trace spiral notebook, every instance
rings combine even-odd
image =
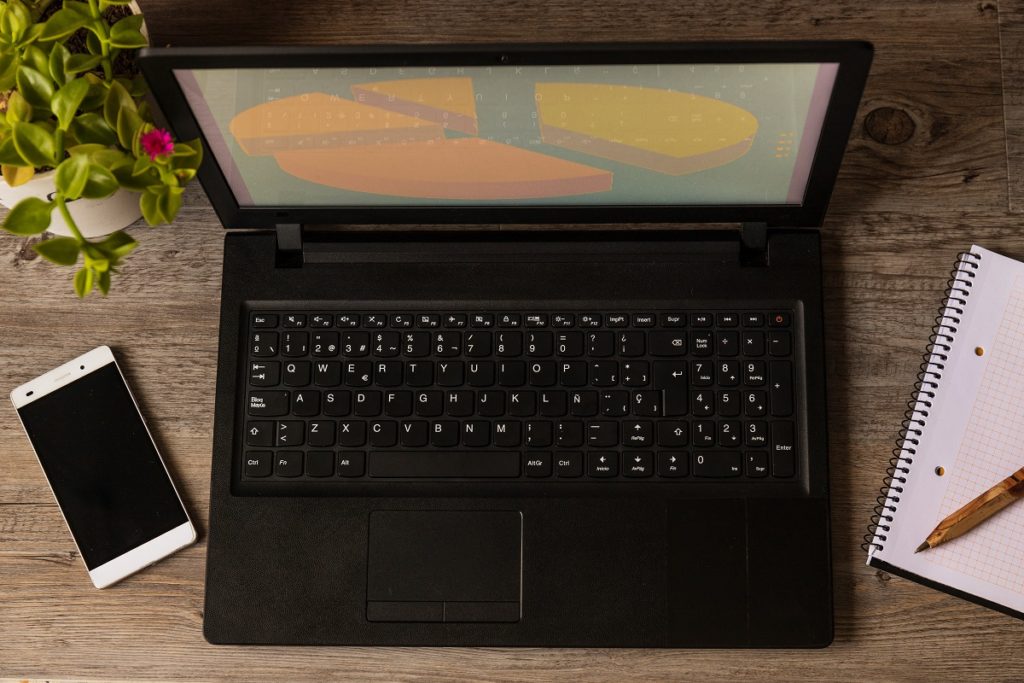
[[[1024,502],[1013,504],[964,536],[918,554],[914,551],[939,521],[1024,465],[1024,264],[975,246],[958,256],[924,358],[866,541],[868,564],[1024,619]]]

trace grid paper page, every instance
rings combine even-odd
[[[1015,281],[994,341],[984,352],[989,356],[974,405],[950,475],[950,479],[935,524],[1024,465],[1024,282],[1019,276]],[[1024,503],[1013,504],[965,535],[926,552],[927,559],[954,571],[1015,591],[1024,592]]]

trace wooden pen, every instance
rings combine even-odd
[[[960,536],[986,520],[1015,501],[1024,498],[1024,466],[1000,482],[942,520],[915,552],[935,547],[940,544]]]

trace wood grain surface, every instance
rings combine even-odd
[[[75,300],[69,274],[36,259],[25,241],[0,234],[0,374],[4,391],[101,342],[115,347],[201,533],[200,543],[109,590],[93,590],[10,404],[0,400],[0,678],[195,679],[524,680],[563,678],[606,680],[1024,680],[1024,623],[865,566],[859,545],[942,289],[957,252],[976,242],[1014,258],[1024,258],[1021,211],[1024,163],[1024,12],[1018,3],[982,1],[698,0],[675,2],[628,0],[501,0],[497,2],[404,0],[245,3],[207,0],[142,0],[155,44],[566,41],[785,38],[859,38],[875,42],[876,59],[823,232],[824,243],[837,641],[819,651],[735,651],[218,647],[205,644],[201,632],[215,362],[223,232],[200,189],[192,188],[175,227],[133,229],[143,244],[118,277],[110,299]]]

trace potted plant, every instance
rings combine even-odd
[[[180,209],[184,187],[195,175],[203,155],[199,141],[175,142],[167,131],[155,126],[146,96],[148,91],[133,61],[136,49],[148,44],[141,15],[131,0],[0,1],[0,201],[11,208],[1,227],[21,237],[50,231],[63,234],[36,243],[32,249],[51,262],[68,267],[82,262],[74,277],[74,289],[81,298],[95,289],[107,295],[112,274],[138,243],[121,229],[142,216],[150,226],[172,222]]]

